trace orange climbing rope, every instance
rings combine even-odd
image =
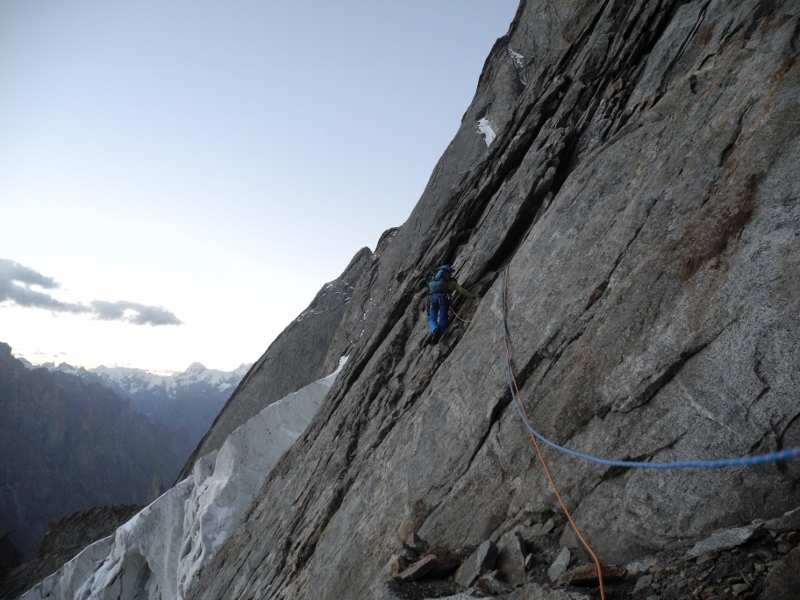
[[[557,488],[536,437],[529,431],[530,436],[549,483],[560,505],[576,535],[592,558],[598,574],[599,588],[601,600],[605,600],[605,595],[602,566],[599,559],[579,529]],[[510,368],[511,376],[520,407],[526,420],[528,420],[527,412],[521,398],[520,391],[513,368]],[[503,296],[503,308],[504,318],[506,315],[509,266],[507,264],[504,281]],[[504,335],[504,344],[509,364],[512,365],[512,357],[508,337]]]
[[[461,317],[451,306],[450,309],[451,311],[458,320],[464,322],[462,323],[468,324],[472,322],[472,320],[467,320]]]

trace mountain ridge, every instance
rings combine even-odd
[[[143,503],[151,483],[156,475],[163,481],[171,481],[189,450],[188,441],[176,436],[157,423],[131,409],[130,402],[107,388],[66,373],[51,372],[43,368],[31,369],[12,357],[10,346],[0,342],[0,452],[4,460],[0,483],[0,521],[26,559],[33,556],[50,523],[83,509],[95,506]]]
[[[142,369],[127,367],[107,367],[102,365],[91,369],[73,366],[66,363],[46,363],[37,366],[52,372],[61,372],[77,376],[88,382],[96,383],[105,387],[131,402],[132,409],[185,436],[189,445],[197,444],[206,433],[233,391],[252,365],[244,363],[231,372],[205,368],[200,362],[194,362],[186,370],[169,374],[155,373]]]

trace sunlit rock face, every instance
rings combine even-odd
[[[268,473],[283,453],[303,431],[314,415],[336,377],[336,373],[313,383],[267,407],[232,433],[219,451],[214,451],[197,462],[190,477],[179,483],[116,530],[114,535],[99,540],[21,597],[26,599],[69,598],[133,600],[139,598],[159,599],[192,598],[192,589],[199,575],[240,522]]]
[[[772,451],[800,443],[797,370],[800,365],[798,301],[800,208],[797,35],[799,6],[794,2],[608,2],[523,1],[509,31],[493,48],[458,133],[434,169],[430,183],[408,221],[382,241],[371,268],[357,282],[335,338],[353,340],[351,358],[316,418],[267,480],[245,520],[200,577],[197,598],[366,598],[410,531],[447,548],[473,547],[559,508],[510,401],[503,340],[502,301],[505,295],[514,362],[530,418],[545,435],[568,447],[603,457],[649,461],[716,458]],[[740,469],[663,471],[614,470],[548,451],[551,470],[579,523],[604,561],[621,562],[721,527],[779,514],[800,504],[797,463]],[[487,277],[484,297],[455,305],[461,318],[437,346],[425,345],[425,278],[442,261],[456,265],[459,282],[470,284]],[[509,265],[508,284],[491,275]]]

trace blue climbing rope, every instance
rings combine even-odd
[[[549,446],[568,455],[610,467],[653,469],[667,470],[671,469],[692,468],[707,469],[740,466],[749,466],[775,462],[800,457],[800,447],[794,447],[771,453],[741,457],[710,460],[690,460],[670,462],[651,462],[608,460],[572,450],[557,444],[536,431],[526,417],[519,398],[515,390],[513,372],[510,352],[506,356],[510,392],[517,412],[526,429],[539,440]],[[507,320],[506,290],[508,265],[503,274],[503,327],[507,348],[511,347],[510,336]]]

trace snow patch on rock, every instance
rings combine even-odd
[[[488,148],[491,144],[495,140],[496,134],[487,118],[483,116],[477,123],[476,128],[478,132],[484,136],[484,140]]]

